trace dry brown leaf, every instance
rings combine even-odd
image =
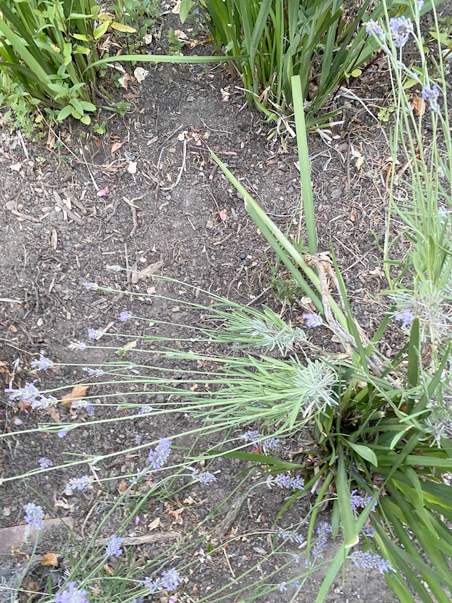
[[[112,146],[111,151],[111,155],[112,155],[118,150],[119,150],[124,143],[120,142],[115,142]]]
[[[66,500],[62,500],[54,499],[53,503],[54,505],[54,507],[61,507],[70,511],[71,511],[74,509],[75,505],[75,503],[71,505],[67,503],[67,501]]]
[[[425,113],[425,101],[422,97],[418,96],[417,96],[413,99],[411,104],[414,110],[415,116],[420,117],[418,116],[423,116]]]
[[[43,557],[41,561],[41,565],[44,566],[53,566],[57,567],[58,565],[58,561],[57,557],[55,553],[46,553]]]
[[[52,418],[56,423],[61,423],[60,415],[59,414],[55,407],[50,406],[48,409],[48,411]]]
[[[134,265],[132,275],[132,283],[135,284],[141,280],[145,278],[154,274],[163,267],[164,263],[161,259],[160,261],[147,266],[147,267],[140,271],[138,271],[136,265]]]
[[[160,524],[160,518],[158,517],[152,521],[149,525],[148,527],[148,531],[151,531],[157,528]]]
[[[119,483],[118,490],[121,495],[124,494],[127,490],[129,486],[128,482],[124,480],[123,480]]]
[[[67,408],[71,408],[73,402],[83,399],[89,386],[77,385],[73,388],[72,392],[64,396],[61,401],[61,404],[67,407]]]
[[[114,573],[114,569],[110,566],[107,564],[106,563],[103,567],[103,569],[109,573],[111,575],[115,574]]]
[[[183,520],[181,516],[185,509],[183,508],[178,509],[169,511],[169,514],[173,516],[175,519],[176,520],[172,522],[174,523],[183,525]]]

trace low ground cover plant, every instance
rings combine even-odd
[[[451,145],[442,51],[425,55],[419,24],[421,2],[412,6],[413,18],[385,16],[381,21],[368,21],[365,31],[385,53],[392,80],[395,110],[391,138],[391,162],[387,237],[380,255],[388,280],[386,317],[370,338],[354,316],[334,253],[318,253],[301,85],[298,75],[292,80],[307,242],[292,244],[215,154],[211,154],[244,199],[247,211],[307,300],[302,323],[290,324],[269,307],[258,309],[238,304],[204,291],[205,303],[182,300],[164,293],[175,281],[158,277],[148,295],[161,297],[200,317],[190,324],[173,325],[178,335],[158,332],[166,323],[124,310],[117,318],[126,331],[128,321],[144,321],[152,330],[131,344],[125,332],[122,347],[98,344],[97,338],[111,336],[91,324],[87,334],[89,342],[72,342],[74,353],[91,346],[117,357],[99,366],[80,367],[90,378],[77,386],[113,390],[105,396],[111,414],[97,418],[101,405],[86,399],[85,393],[72,397],[73,420],[59,424],[43,422],[37,430],[65,438],[74,430],[122,421],[182,413],[193,422],[187,431],[146,443],[138,438],[132,446],[106,454],[89,453],[66,464],[75,471],[65,487],[68,493],[96,486],[102,494],[102,520],[82,548],[74,540],[65,555],[68,573],[56,592],[49,583],[47,601],[139,601],[141,597],[184,597],[184,585],[191,569],[223,550],[216,525],[236,491],[214,508],[192,531],[148,560],[137,558],[127,533],[150,500],[165,501],[194,484],[207,491],[221,481],[220,461],[231,458],[244,462],[240,486],[248,492],[256,488],[280,489],[290,496],[278,512],[275,524],[258,533],[271,539],[271,550],[259,566],[278,557],[278,568],[254,579],[248,588],[240,582],[251,570],[198,601],[255,601],[272,592],[288,593],[293,601],[314,571],[329,567],[315,601],[322,603],[347,557],[359,568],[378,570],[401,602],[447,603],[452,597],[452,534],[448,522],[452,521],[452,426],[450,356],[451,334]],[[11,404],[23,403],[37,412],[56,406],[66,388],[44,391],[31,380],[6,388]],[[106,461],[131,452],[144,454],[128,473],[114,478],[124,480],[120,496],[112,495]],[[303,432],[312,435],[299,460],[283,454],[279,444]],[[298,524],[279,526],[285,510],[314,494],[313,503]],[[399,329],[399,350],[389,359],[380,352],[379,344],[388,329]],[[45,514],[37,500],[26,505],[25,523],[39,530]],[[4,482],[58,470],[51,459],[41,457],[32,473],[4,478]],[[322,349],[309,340],[315,329],[323,329],[340,344]],[[418,64],[405,65],[403,50],[409,39],[415,42],[420,52]],[[119,508],[123,515],[117,530],[101,543],[100,535]],[[139,401],[144,390],[164,398],[157,409]],[[89,292],[118,293],[118,288],[85,282]],[[337,547],[333,560],[324,560],[327,538],[335,539]],[[31,364],[36,372],[50,369],[53,361],[40,357]],[[394,241],[403,237],[408,245],[405,257],[396,256]],[[389,224],[396,216],[405,226],[395,239]],[[331,523],[320,520],[319,513],[329,504]],[[119,280],[127,269],[110,265],[109,270]],[[134,362],[134,354],[146,354],[146,362]],[[426,137],[423,125],[428,120],[433,135]],[[120,560],[112,572],[107,560]]]

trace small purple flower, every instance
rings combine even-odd
[[[391,562],[382,558],[379,554],[373,554],[369,551],[364,552],[360,551],[355,551],[357,552],[352,553],[351,558],[356,567],[360,569],[376,569],[382,574],[396,571],[392,566]]]
[[[127,321],[133,316],[132,313],[128,312],[127,310],[123,310],[120,314],[119,317],[119,321],[125,322]]]
[[[70,345],[72,348],[82,350],[86,349],[86,343],[82,342],[71,342]]]
[[[55,603],[89,603],[87,599],[86,600],[87,591],[83,589],[75,589],[76,582],[70,582],[66,584],[66,589],[61,593],[56,594]]]
[[[88,328],[88,334],[90,339],[97,339],[103,332],[102,330],[98,330],[90,328]]]
[[[298,543],[296,544],[302,545],[305,540],[303,536],[302,535],[297,533],[290,530],[284,530],[281,528],[279,528],[277,533],[279,537],[289,541],[293,543]],[[297,562],[296,563],[300,562],[299,561],[299,557]]]
[[[156,579],[154,582],[151,578],[147,577],[142,583],[144,587],[149,589],[150,593],[150,594],[154,594],[162,590],[162,588],[163,588],[161,579]]]
[[[90,282],[82,282],[83,286],[88,290],[94,290],[98,289],[98,285],[96,283]]]
[[[58,432],[57,431],[58,437],[63,438],[67,435],[68,431],[66,430],[62,430]]]
[[[37,370],[46,370],[54,365],[53,361],[50,360],[41,355],[40,359],[38,360],[33,360],[30,364],[31,367]]]
[[[405,328],[411,324],[414,320],[415,317],[409,309],[403,309],[395,315],[395,319],[402,322],[402,327]]]
[[[375,532],[375,528],[374,528],[370,526],[364,526],[362,530],[362,534],[367,537],[370,538],[374,538]]]
[[[11,394],[8,399],[13,400],[19,399],[22,401],[31,403],[37,396],[41,396],[39,390],[35,387],[33,383],[26,383],[24,387],[16,389],[12,388],[8,388],[4,390],[5,392]]]
[[[175,568],[169,570],[162,573],[161,584],[166,590],[170,592],[176,589],[183,581],[183,579]]]
[[[269,475],[266,481],[268,487],[271,489],[273,485],[277,485],[281,488],[295,489],[304,490],[304,479],[299,476],[293,477],[282,474],[279,474],[275,476]]]
[[[394,44],[397,48],[402,48],[407,42],[409,38],[410,33],[413,33],[413,25],[410,18],[403,17],[391,18],[389,21],[392,39]]]
[[[115,534],[113,534],[110,539],[107,543],[105,554],[110,557],[119,557],[124,551],[120,548],[121,542],[122,544],[122,539]]]
[[[141,443],[142,437],[141,435],[136,435],[135,440],[135,444],[139,445]]]
[[[313,557],[316,558],[318,557],[323,558],[323,551],[328,547],[327,540],[327,536],[331,531],[331,526],[326,522],[320,522],[320,523],[316,531],[318,535],[318,538],[315,543],[313,547],[311,552]]]
[[[283,582],[279,584],[279,590],[281,593],[287,591],[287,587],[285,582]]]
[[[144,405],[142,406],[141,406],[139,411],[138,412],[139,415],[148,414],[154,409],[149,405]]]
[[[294,560],[296,564],[299,564],[300,562],[300,556],[297,554],[294,555]]]
[[[217,481],[217,478],[211,473],[207,471],[200,473],[194,470],[193,474],[193,478],[203,484],[206,485]]]
[[[313,313],[307,314],[309,313],[306,313],[301,316],[305,320],[308,327],[315,327],[319,326],[323,324],[322,318]]]
[[[41,458],[37,460],[40,465],[40,470],[43,470],[49,467],[51,467],[53,466],[53,462],[51,460],[44,457]]]
[[[67,484],[66,488],[71,491],[76,489],[80,490],[84,490],[85,489],[91,484],[91,480],[89,476],[85,475],[80,478],[71,478]]]
[[[429,102],[429,108],[431,111],[438,112],[439,110],[438,98],[439,96],[439,90],[436,85],[431,86],[426,84],[422,92],[422,97]]]
[[[424,0],[418,0],[418,7],[419,11],[423,8],[424,4]]]
[[[272,437],[270,437],[263,442],[263,447],[265,452],[268,452],[272,450],[276,449],[280,441],[280,439]]]
[[[72,404],[71,408],[74,410],[80,409],[84,409],[88,412],[93,411],[93,406],[89,400],[76,400],[72,402]]]
[[[92,369],[89,367],[83,367],[82,370],[83,371],[85,372],[90,376],[98,377],[104,374],[104,371],[101,369]]]
[[[122,268],[118,265],[107,265],[106,268],[107,272],[108,271],[120,272]]]
[[[248,431],[244,433],[241,437],[243,439],[247,442],[252,442],[255,449],[256,448],[258,447],[258,440],[263,437],[259,432],[260,431],[254,430],[256,431]]]
[[[26,512],[24,518],[26,522],[29,526],[39,530],[43,528],[44,524],[42,520],[44,519],[44,513],[41,507],[36,505],[33,503],[29,503],[23,506],[23,508]]]
[[[148,457],[148,460],[151,461],[151,466],[157,470],[161,470],[166,463],[168,459],[170,454],[170,450],[171,442],[169,439],[160,439],[160,440],[156,447],[155,451],[151,450]]]
[[[371,20],[366,23],[366,31],[369,35],[374,34],[380,41],[384,41],[384,33],[379,23],[373,20]]]
[[[371,501],[373,497],[371,496],[363,496],[356,494],[358,490],[354,489],[356,490],[351,491],[351,506],[353,511],[357,512],[359,508],[365,508]],[[375,500],[373,504],[372,511],[375,512],[375,508],[377,504],[378,500]]]

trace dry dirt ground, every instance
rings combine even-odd
[[[143,318],[189,324],[196,316],[162,297],[139,297],[154,286],[157,294],[171,293],[188,301],[195,299],[190,289],[133,277],[125,272],[108,272],[107,265],[149,270],[243,303],[269,304],[297,325],[302,311],[296,301],[286,303],[274,297],[270,288],[274,259],[233,188],[208,155],[212,148],[282,230],[290,224],[299,203],[300,190],[295,141],[285,136],[285,149],[278,134],[268,141],[271,128],[247,108],[238,84],[221,66],[152,66],[147,78],[127,91],[133,107],[125,116],[108,119],[106,135],[87,134],[74,123],[64,125],[58,133],[63,146],[50,149],[45,140],[33,143],[3,129],[0,133],[0,299],[0,368],[6,386],[13,373],[15,386],[31,379],[29,362],[40,354],[66,365],[53,372],[39,373],[38,388],[67,387],[86,378],[79,368],[116,359],[114,352],[93,346],[81,352],[69,348],[72,341],[87,341],[87,327],[109,330],[100,345],[119,346],[121,331],[133,337],[146,334],[142,322],[119,323],[118,315],[124,308]],[[385,312],[374,296],[385,286],[376,240],[383,241],[385,223],[387,138],[383,127],[359,102],[337,96],[335,103],[344,107],[337,116],[337,125],[322,133],[308,134],[320,251],[328,251],[333,243],[356,316],[371,334]],[[15,437],[12,433],[35,427],[39,420],[54,421],[59,418],[27,410],[15,413],[2,395],[1,416],[3,439],[2,476],[8,478],[37,468],[37,458],[50,456],[56,466],[84,454],[113,454],[132,444],[138,434],[147,442],[160,436],[170,437],[190,427],[190,419],[180,413],[90,427],[90,416],[80,413],[88,428],[71,432],[64,438],[42,433]],[[5,481],[0,490],[0,522],[3,528],[21,524],[25,502],[42,503],[29,487],[37,488],[47,501],[48,517],[53,517],[52,504],[63,499],[67,479],[81,475],[79,466],[47,473],[29,480]],[[220,555],[193,574],[184,589],[194,599],[209,594],[258,560],[268,540],[256,537],[255,542],[235,540],[227,549],[228,559]],[[384,579],[376,572],[362,572],[349,565],[344,585],[339,577],[327,599],[328,603],[364,602],[389,603]],[[234,521],[235,534],[248,534],[270,524],[285,499],[282,493],[260,489],[240,511]],[[96,511],[84,522],[96,501],[95,491],[75,492],[64,515],[73,519],[75,534],[80,537],[82,525],[89,533],[100,520]],[[196,488],[192,498],[207,499],[208,509],[225,497],[237,471],[234,460],[225,460],[220,467],[221,478],[209,491]],[[356,93],[383,105],[388,83],[379,67],[370,71]],[[160,530],[185,530],[191,513],[188,509],[181,524],[174,522],[167,506],[161,504],[149,514],[148,523],[160,516]],[[90,394],[96,404],[96,418],[109,417],[103,387],[93,386]],[[321,581],[317,575],[296,598],[297,602],[313,603]],[[313,498],[293,506],[283,520],[287,526],[308,510]],[[85,290],[84,280],[118,289],[117,295]],[[290,591],[265,596],[261,603],[292,600]],[[162,404],[165,397],[142,393],[140,402]],[[21,557],[3,555],[3,567],[20,566]],[[304,223],[298,214],[291,232],[304,234]],[[321,346],[330,335],[321,331],[311,334]],[[116,467],[114,461],[109,470],[112,477],[133,466]],[[69,410],[61,406],[59,419],[70,420]],[[386,340],[384,351],[389,357],[393,352],[391,340]],[[198,521],[205,513],[200,504],[193,512]],[[297,441],[286,441],[286,452],[296,447]],[[48,132],[49,142],[55,142],[54,133]],[[332,542],[325,558],[335,549]],[[328,520],[328,508],[321,517]],[[118,484],[111,482],[112,493]]]

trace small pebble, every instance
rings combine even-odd
[[[247,257],[247,253],[243,252],[240,253],[240,258],[241,260],[245,260]]]

